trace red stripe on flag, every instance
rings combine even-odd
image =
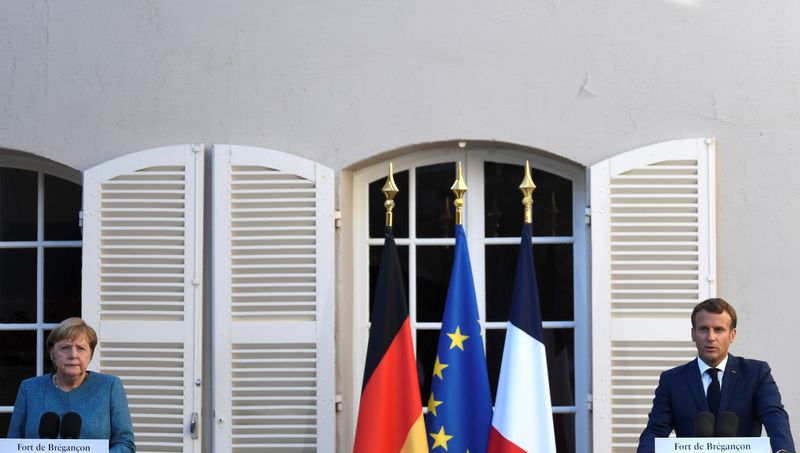
[[[504,437],[493,425],[490,432],[489,444],[487,449],[487,453],[526,453],[524,450]]]
[[[409,319],[406,319],[362,391],[354,448],[354,452],[398,452],[403,447],[412,428],[421,415],[421,406],[415,357],[411,337]]]

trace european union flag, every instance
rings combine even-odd
[[[431,452],[484,453],[487,448],[492,416],[492,403],[470,260],[463,226],[459,224],[456,228],[455,254],[433,374],[426,424]]]

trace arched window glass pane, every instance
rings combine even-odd
[[[430,393],[433,369],[440,332],[437,328],[436,330],[417,330],[416,335],[417,359],[417,367],[419,376],[421,398],[423,407],[427,407],[427,400]]]
[[[575,404],[574,391],[575,387],[574,350],[574,333],[572,329],[545,329],[543,333],[547,357],[552,405],[565,406],[571,406]]]
[[[454,226],[453,195],[450,189],[455,177],[455,163],[444,163],[416,168],[416,236],[420,238],[454,238]]]
[[[4,323],[32,323],[36,322],[37,305],[36,300],[37,284],[36,249],[25,248],[21,249],[12,248],[8,249],[0,249],[0,320]]]
[[[572,244],[536,244],[533,249],[541,311],[543,321],[568,321],[574,319],[573,256]],[[486,245],[486,321],[507,321],[510,310],[519,245]]]
[[[570,413],[562,413],[560,414],[554,414],[553,418],[554,422],[554,427],[557,451],[560,453],[576,453],[576,443],[575,438],[576,432],[575,419],[575,415]]]
[[[81,187],[69,181],[50,175],[45,175],[44,180],[45,193],[44,204],[44,234],[45,240],[81,240],[78,214],[81,208]]]
[[[490,162],[486,162],[484,168],[485,186],[485,223],[486,237],[515,237],[520,235],[523,217],[523,207],[521,203],[521,193],[518,187],[524,176],[524,167],[520,165]],[[572,236],[572,182],[568,179],[534,168],[530,173],[537,187],[533,194],[533,236]]]
[[[37,172],[12,168],[0,168],[0,241],[29,241],[36,240],[37,232],[37,184]]]
[[[418,246],[417,251],[417,301],[416,305],[418,322],[441,322],[443,317],[445,301],[446,300],[454,254],[454,246]]]
[[[534,259],[541,306],[542,317],[543,321],[569,321],[575,319],[574,308],[574,289],[573,248],[571,244],[536,244],[533,248]]]
[[[13,406],[19,385],[21,381],[36,374],[36,331],[0,331],[0,343],[2,347],[0,351],[0,361],[2,365],[0,369],[0,406]]]
[[[47,248],[44,253],[44,318],[46,323],[57,323],[69,317],[80,316],[81,310],[81,248]]]
[[[47,374],[55,372],[55,367],[52,361],[49,356],[49,352],[47,348],[46,341],[52,331],[52,330],[46,328],[43,332],[42,350],[44,359],[43,360],[44,369],[42,373]]]
[[[10,423],[11,413],[0,413],[0,438],[6,438],[8,433],[8,427]]]

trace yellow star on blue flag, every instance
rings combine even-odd
[[[457,347],[463,351],[464,349],[464,341],[470,337],[466,335],[462,335],[460,331],[460,327],[456,327],[455,332],[446,334],[451,340],[450,349]]]

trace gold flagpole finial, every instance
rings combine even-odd
[[[457,164],[457,171],[456,180],[451,187],[451,191],[455,194],[456,198],[454,202],[454,205],[456,209],[456,225],[462,225],[462,217],[464,202],[463,196],[469,190],[462,175],[462,166],[460,160]]]
[[[389,170],[388,177],[381,191],[382,191],[386,199],[384,205],[386,210],[385,225],[388,227],[392,227],[393,221],[393,214],[392,212],[395,206],[394,198],[399,191],[398,187],[397,187],[393,178],[393,165],[390,161],[389,166]]]
[[[532,195],[536,187],[531,177],[529,160],[526,160],[525,167],[525,174],[522,182],[519,187],[520,190],[523,194],[522,203],[524,207],[524,224],[532,224],[532,206],[533,202]]]

